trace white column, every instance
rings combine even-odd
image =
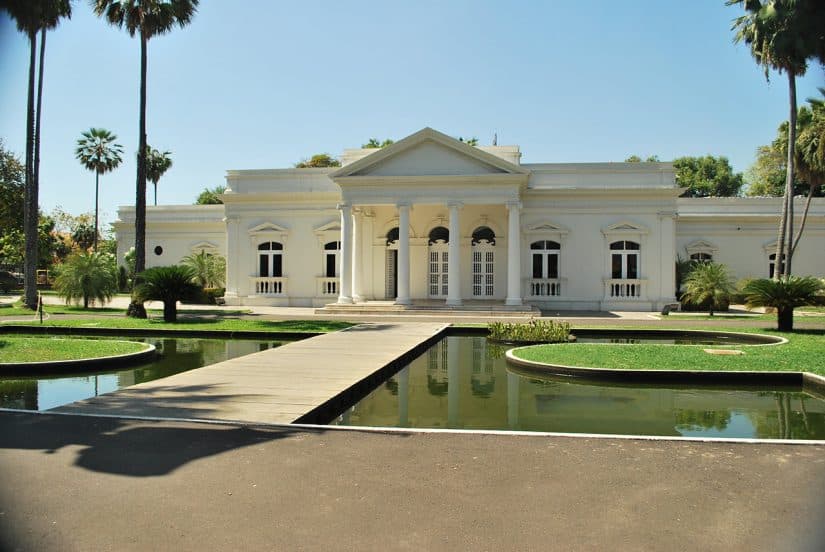
[[[352,214],[351,205],[347,203],[340,203],[337,208],[341,211],[341,261],[338,303],[352,303],[352,288],[351,284],[352,272]]]
[[[448,262],[448,292],[446,304],[452,306],[459,306],[462,304],[461,291],[461,284],[460,263],[461,265],[460,242],[461,237],[459,213],[462,203],[449,203],[449,229]]]
[[[398,204],[399,218],[399,236],[398,259],[398,295],[396,299],[396,304],[405,305],[411,304],[410,293],[410,270],[409,215],[410,206],[407,204]]]
[[[225,217],[226,229],[226,285],[225,296],[231,298],[235,298],[239,296],[240,276],[240,267],[243,263],[241,251],[239,244],[240,237],[239,232],[240,217],[234,215]]]
[[[353,302],[358,302],[363,301],[361,280],[362,266],[363,261],[362,258],[363,247],[362,240],[362,214],[360,208],[353,211],[352,241],[353,247],[352,270],[352,277],[351,281]]]
[[[507,203],[508,213],[508,261],[507,294],[505,304],[515,306],[522,304],[521,291],[521,257],[520,234],[520,212],[521,206],[520,202],[513,201]]]

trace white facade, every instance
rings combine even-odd
[[[147,207],[147,267],[173,264],[194,251],[218,252],[227,258],[226,304],[304,306],[392,299],[399,304],[432,301],[454,306],[480,301],[579,310],[657,310],[675,301],[675,260],[693,255],[727,264],[736,278],[769,276],[781,200],[773,198],[683,199],[670,163],[521,164],[518,146],[472,147],[428,127],[384,149],[345,150],[340,168],[227,171],[224,205]],[[825,200],[815,200],[794,263],[794,273],[825,276]],[[122,207],[116,225],[119,259],[134,242],[134,208]],[[803,211],[800,197],[796,212]]]

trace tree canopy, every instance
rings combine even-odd
[[[223,204],[223,201],[218,197],[226,191],[226,186],[219,185],[212,188],[206,188],[197,196],[195,203],[197,205],[208,205]]]
[[[11,152],[7,150],[1,138],[0,140],[0,237],[14,230],[22,232],[23,226],[24,182],[24,176],[25,168],[18,158]]]
[[[731,197],[739,195],[744,182],[742,173],[734,173],[727,157],[722,156],[716,157],[709,155],[700,157],[685,156],[675,159],[673,163],[676,173],[676,179],[679,186],[686,187],[683,197]]]
[[[386,139],[382,141],[380,141],[375,138],[370,138],[368,142],[361,145],[362,149],[377,149],[384,148],[393,144],[394,140],[390,139]]]
[[[295,164],[295,168],[312,168],[335,167],[340,167],[341,165],[340,161],[326,153],[314,154],[310,159],[304,159]]]
[[[638,163],[643,161],[641,157],[637,155],[633,154],[626,158],[624,162],[634,162]],[[643,160],[646,162],[659,162],[660,160],[657,155],[652,155]]]

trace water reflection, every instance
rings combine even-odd
[[[599,385],[570,379],[538,379],[509,372],[500,352],[489,346],[485,338],[453,336],[442,340],[348,411],[346,417],[333,422],[345,425],[486,429],[503,429],[581,433],[746,437],[795,439],[825,439],[825,402],[800,391],[756,389],[744,390],[644,386],[640,387]]]
[[[102,372],[75,373],[69,376],[22,378],[0,378],[0,407],[31,410],[45,410],[133,385],[169,376],[181,372],[278,346],[279,342],[268,340],[234,340],[179,338],[129,338],[130,340],[150,343],[156,347],[160,354],[156,361],[122,370],[113,370]]]

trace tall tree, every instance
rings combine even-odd
[[[24,271],[24,303],[28,308],[35,309],[37,304],[36,276],[38,249],[39,196],[39,152],[40,112],[42,104],[45,34],[47,29],[54,28],[62,17],[71,17],[71,6],[69,0],[0,0],[0,9],[6,11],[16,23],[18,30],[26,34],[29,40],[30,52],[28,79],[26,135],[25,183],[24,218],[25,250]],[[40,70],[37,100],[35,107],[35,72],[37,53],[37,34],[41,33]]]
[[[385,139],[384,141],[380,141],[374,138],[370,138],[368,142],[361,145],[362,149],[381,149],[393,144],[395,140],[389,139]]]
[[[91,128],[90,130],[82,133],[82,138],[77,141],[77,147],[75,151],[75,156],[85,168],[95,172],[95,200],[94,223],[94,240],[93,249],[97,251],[99,228],[98,218],[99,208],[99,176],[118,167],[122,161],[123,147],[115,142],[117,136],[104,128]]]
[[[208,205],[223,204],[223,202],[219,196],[224,193],[227,187],[219,185],[211,189],[206,187],[198,196],[195,202],[196,205]]]
[[[335,167],[341,166],[340,161],[326,153],[314,154],[310,159],[304,159],[297,163],[296,162],[295,168],[312,168]]]
[[[789,124],[785,186],[776,253],[777,265],[776,278],[792,275],[792,253],[794,212],[793,199],[797,105],[796,98],[796,77],[806,74],[808,58],[818,57],[822,61],[825,57],[825,34],[821,32],[825,11],[820,0],[727,0],[726,5],[740,4],[746,12],[735,20],[732,30],[736,32],[734,42],[743,42],[749,46],[752,56],[764,69],[767,80],[771,68],[787,75],[789,90]],[[783,255],[786,261],[782,263]]]
[[[175,25],[184,27],[191,22],[198,5],[198,0],[94,0],[93,10],[97,16],[105,18],[111,25],[126,29],[132,38],[137,34],[140,40],[140,94],[138,156],[136,190],[135,227],[136,272],[141,272],[145,269],[146,183],[146,150],[147,146],[146,127],[146,101],[147,55],[148,42],[151,38],[171,31]],[[146,311],[142,304],[133,300],[130,304],[127,314],[131,316],[146,318]]]
[[[695,157],[687,156],[678,158],[673,161],[673,165],[676,172],[676,179],[680,186],[687,188],[682,197],[732,197],[738,195],[743,185],[743,174],[734,172],[727,158],[723,156],[717,157],[707,155],[702,157]]]
[[[154,191],[154,205],[157,205],[157,184],[160,179],[171,167],[173,163],[171,157],[171,151],[165,151],[161,152],[147,145],[146,158],[146,178],[153,183]]]

